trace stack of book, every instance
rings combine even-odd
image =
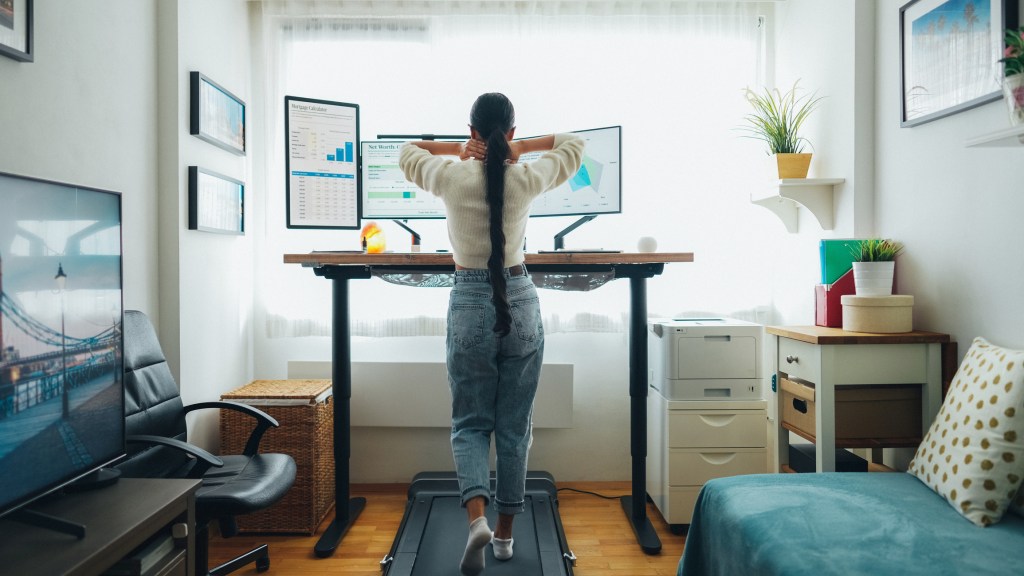
[[[173,568],[178,565],[177,561],[179,556],[184,559],[185,549],[177,546],[176,541],[169,530],[163,530],[155,535],[139,547],[120,560],[105,572],[102,576],[162,576],[166,574],[174,573]]]

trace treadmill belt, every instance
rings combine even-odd
[[[458,574],[458,568],[468,537],[468,525],[466,512],[460,505],[459,497],[434,497],[413,572],[413,576],[429,576]],[[526,496],[527,509],[516,517],[513,527],[513,557],[505,562],[494,558],[492,545],[485,546],[486,566],[484,574],[498,576],[521,576],[541,573],[538,567],[539,553],[534,522],[532,497]],[[492,531],[496,526],[497,513],[489,509],[486,515]]]
[[[413,484],[407,509],[384,571],[385,576],[446,576],[459,574],[459,567],[468,537],[468,523],[465,509],[460,505],[457,481],[432,477],[427,473],[421,473],[427,478]],[[528,479],[524,512],[516,516],[513,526],[513,558],[504,561],[495,559],[491,545],[485,546],[485,576],[572,576],[572,563],[565,558],[567,549],[557,508],[556,491],[552,481],[545,479],[534,481]],[[497,513],[489,508],[486,513],[491,530],[497,526]],[[533,482],[541,484],[543,489],[530,489]]]

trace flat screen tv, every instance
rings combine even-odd
[[[124,404],[122,346],[122,258],[120,193],[0,173],[0,488],[0,517],[15,511],[34,500],[95,473],[125,455]]]

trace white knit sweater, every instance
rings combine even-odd
[[[485,163],[474,159],[463,161],[444,156],[437,156],[411,143],[402,147],[399,164],[407,179],[442,199],[446,207],[448,231],[455,263],[466,268],[485,269],[491,250],[489,227],[489,208],[486,201]],[[506,167],[505,178],[504,232],[506,240],[505,251],[505,266],[510,267],[523,262],[522,246],[531,202],[539,195],[565,182],[580,170],[585,142],[573,134],[556,134],[554,140],[554,147],[535,162],[527,164],[511,164]]]

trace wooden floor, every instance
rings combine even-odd
[[[214,534],[211,541],[210,564],[214,566],[265,542],[270,545],[271,567],[266,575],[307,575],[334,574],[350,576],[380,576],[379,561],[389,552],[403,514],[406,501],[406,485],[352,485],[352,495],[367,497],[367,506],[331,558],[321,559],[312,553],[321,531],[313,536],[258,536],[242,535],[226,540]],[[577,557],[574,576],[675,576],[685,537],[671,534],[659,512],[649,503],[647,512],[662,542],[662,554],[647,556],[639,547],[618,499],[609,500],[568,490],[559,490],[559,508],[569,547]],[[629,482],[583,482],[579,483],[558,483],[558,487],[590,491],[611,497],[629,494]],[[256,575],[255,566],[234,574]],[[453,574],[457,574],[458,557],[453,559]],[[321,528],[334,516],[332,512]]]

